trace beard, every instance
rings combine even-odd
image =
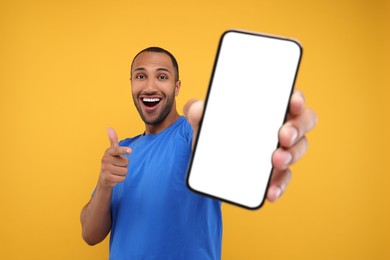
[[[156,117],[152,118],[148,118],[145,114],[138,102],[136,102],[140,99],[137,99],[133,98],[134,103],[141,118],[144,122],[145,124],[152,125],[157,125],[164,121],[165,119],[170,113],[172,109],[174,102],[174,93],[171,95],[166,97],[166,104],[161,111]],[[143,101],[138,101],[141,102]]]

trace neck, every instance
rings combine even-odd
[[[145,124],[145,129],[146,127],[145,133],[148,134],[157,134],[167,128],[177,120],[180,116],[176,110],[173,110],[163,121],[157,124],[152,124],[154,125],[149,124]]]

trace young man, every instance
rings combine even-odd
[[[179,70],[176,60],[172,54],[165,50],[157,47],[150,47],[135,55],[131,68],[131,80],[133,101],[145,125],[145,133],[119,142],[114,129],[108,129],[110,146],[105,152],[102,160],[101,171],[95,191],[89,202],[83,209],[81,213],[82,232],[84,240],[91,245],[101,242],[111,230],[110,243],[110,259],[220,259],[221,255],[222,229],[221,202],[198,195],[188,190],[185,182],[186,172],[192,148],[193,138],[197,130],[203,107],[203,102],[190,100],[184,108],[186,117],[180,116],[176,109],[176,98],[180,89]],[[300,92],[296,91],[291,98],[289,119],[280,129],[279,136],[280,147],[272,156],[274,170],[267,196],[268,201],[276,201],[288,184],[291,174],[288,168],[306,152],[307,141],[304,135],[316,124],[316,116],[312,111],[304,107],[304,99]]]

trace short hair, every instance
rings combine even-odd
[[[167,54],[170,58],[172,62],[173,66],[175,70],[176,76],[176,80],[180,79],[179,78],[179,70],[178,63],[175,57],[168,51],[160,47],[149,47],[147,48],[142,50],[134,57],[132,62],[131,65],[131,70],[132,72],[134,62],[137,57],[142,53],[146,52],[159,53],[163,53]]]

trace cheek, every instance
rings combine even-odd
[[[132,87],[131,91],[132,97],[134,102],[137,102],[137,97],[139,93],[137,90]]]
[[[132,84],[131,87],[131,91],[133,96],[137,95],[142,89],[142,85],[141,87],[142,84],[140,84],[134,83],[136,84]]]

